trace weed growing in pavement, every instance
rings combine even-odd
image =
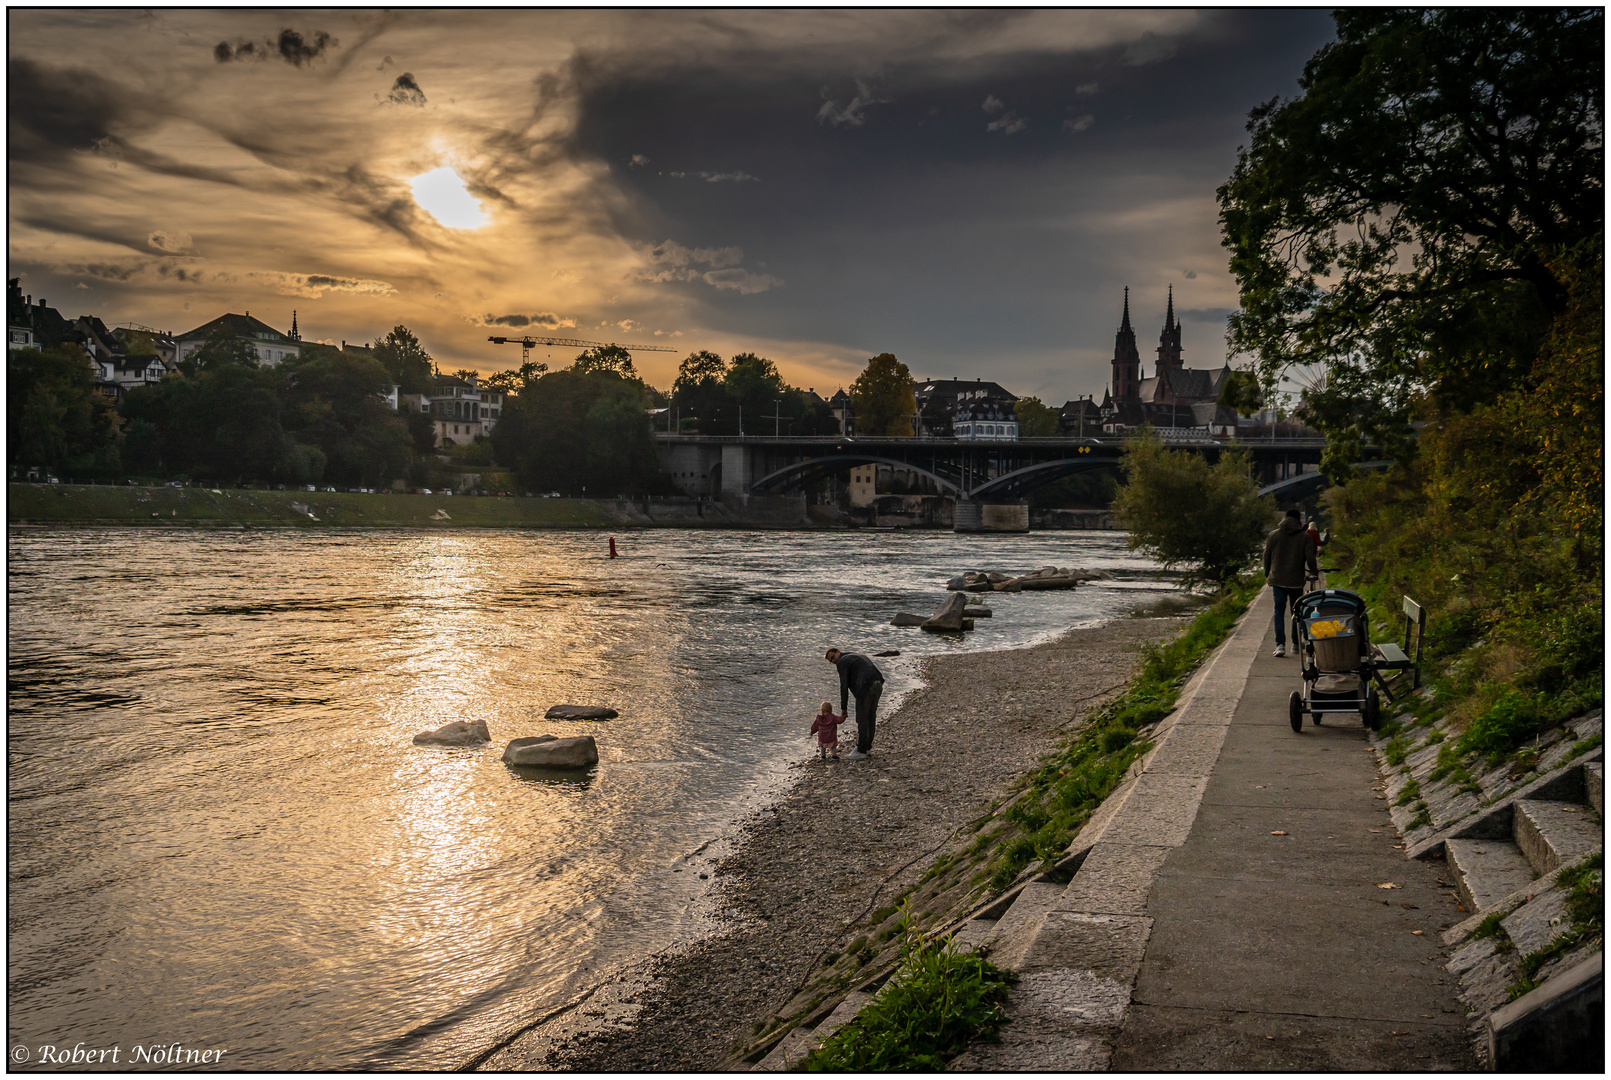
[[[888,982],[861,1013],[808,1055],[802,1066],[807,1071],[937,1071],[975,1039],[991,1037],[1005,1018],[1001,1005],[1015,976],[987,962],[971,948],[958,948],[950,937],[926,941],[916,925],[909,900],[903,903],[900,929],[903,936],[901,964]]]
[[[1006,839],[1000,831],[987,835],[1003,838],[978,877],[996,891],[1004,890],[1037,858],[1049,870],[1101,802],[1120,784],[1129,767],[1153,745],[1136,732],[1166,717],[1174,708],[1184,681],[1234,627],[1263,583],[1250,577],[1231,584],[1212,605],[1198,614],[1184,634],[1164,646],[1148,648],[1136,679],[1122,696],[1110,703],[1026,777],[1026,791],[1002,815],[1018,834]]]

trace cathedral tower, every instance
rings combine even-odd
[[[1172,284],[1169,289],[1169,295],[1166,319],[1160,338],[1160,345],[1157,351],[1158,357],[1158,375],[1161,377],[1166,369],[1172,368],[1177,370],[1182,367],[1181,327],[1175,318],[1173,311]]]
[[[1115,340],[1115,349],[1112,361],[1112,396],[1115,401],[1139,401],[1141,379],[1139,354],[1135,334],[1131,325],[1128,307],[1128,288],[1126,286],[1122,321]]]

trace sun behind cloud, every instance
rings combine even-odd
[[[410,181],[415,201],[443,225],[455,229],[478,229],[487,224],[488,219],[479,202],[469,192],[462,178],[450,167],[444,166],[418,176]]]

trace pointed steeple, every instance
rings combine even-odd
[[[293,311],[293,320],[289,336],[294,341],[299,341],[300,337],[297,320],[297,313],[295,309]]]
[[[1135,334],[1131,324],[1128,306],[1128,287],[1126,287],[1121,325],[1116,334],[1114,355],[1112,361],[1112,396],[1119,400],[1138,400],[1141,379],[1140,360]]]
[[[1182,368],[1182,357],[1181,326],[1176,320],[1173,312],[1172,283],[1169,288],[1166,320],[1160,338],[1160,346],[1157,351],[1158,355],[1158,375],[1163,378],[1165,370]]]

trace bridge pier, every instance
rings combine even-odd
[[[721,447],[720,497],[723,502],[741,506],[747,502],[753,478],[753,457],[749,446],[728,444]]]
[[[957,499],[955,504],[953,531],[957,533],[1025,533],[1029,532],[1029,518],[1027,502],[1007,503],[984,503],[969,499]]]

